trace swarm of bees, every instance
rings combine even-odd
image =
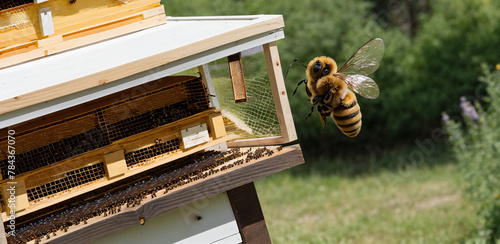
[[[338,127],[344,134],[350,137],[354,137],[358,135],[361,129],[361,111],[355,95],[353,91],[366,98],[375,99],[379,96],[379,88],[375,81],[367,76],[376,71],[384,54],[385,47],[382,39],[376,38],[366,43],[352,55],[346,63],[339,69],[334,59],[325,56],[317,57],[310,61],[306,67],[299,59],[295,59],[289,67],[285,76],[286,77],[291,66],[297,61],[306,68],[306,74],[307,78],[299,82],[293,94],[294,96],[299,86],[303,83],[307,84],[305,90],[313,105],[309,114],[305,119],[309,118],[313,113],[316,106],[324,130],[326,123],[326,118],[331,116]]]
[[[100,216],[106,217],[121,212],[122,208],[132,208],[140,205],[149,195],[151,199],[158,197],[157,193],[163,190],[163,194],[167,194],[174,189],[198,180],[204,179],[212,175],[229,170],[239,165],[270,156],[277,152],[281,151],[284,147],[280,146],[275,149],[265,148],[267,147],[244,150],[237,148],[222,152],[208,151],[197,155],[196,159],[188,159],[188,164],[178,169],[157,175],[149,176],[145,179],[139,181],[123,190],[112,193],[107,193],[100,198],[84,202],[80,205],[65,210],[26,226],[20,227],[18,235],[9,237],[9,243],[26,243],[34,240],[35,243],[39,243],[46,239],[50,239],[51,235],[56,236],[58,231],[67,232],[70,227],[78,225],[82,223],[87,224],[90,219]],[[199,217],[198,222],[203,217]]]

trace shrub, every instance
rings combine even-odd
[[[474,106],[463,96],[460,102],[461,118],[457,117],[451,119],[447,114],[443,114],[443,120],[449,136],[449,140],[453,153],[460,165],[464,173],[464,178],[463,180],[466,194],[479,203],[479,213],[484,219],[484,225],[480,235],[491,243],[500,240],[500,145],[500,66],[499,69],[491,73],[485,69],[484,76],[479,79],[486,84],[488,96],[485,99],[488,105],[487,109],[483,110],[477,101]]]

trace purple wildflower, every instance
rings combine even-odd
[[[460,107],[462,108],[464,116],[468,117],[473,120],[478,120],[479,118],[479,116],[475,108],[471,104],[469,101],[468,102],[464,96],[463,95],[460,99]]]
[[[442,115],[442,120],[446,123],[448,123],[450,119],[449,115],[447,113],[443,112]]]

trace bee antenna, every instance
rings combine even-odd
[[[307,68],[307,66],[302,63],[298,58],[295,58],[294,60],[289,66],[285,75],[285,79],[286,78],[289,71],[291,67],[295,62],[299,62],[304,68]]]

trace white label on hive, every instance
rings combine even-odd
[[[46,7],[38,10],[39,16],[40,26],[42,33],[43,36],[47,36],[53,34],[54,34],[54,28],[53,24],[52,15],[50,7]]]
[[[200,125],[188,128],[189,129],[184,129],[181,131],[183,143],[185,149],[193,147],[209,141],[210,138],[209,135],[206,124],[200,124]]]

